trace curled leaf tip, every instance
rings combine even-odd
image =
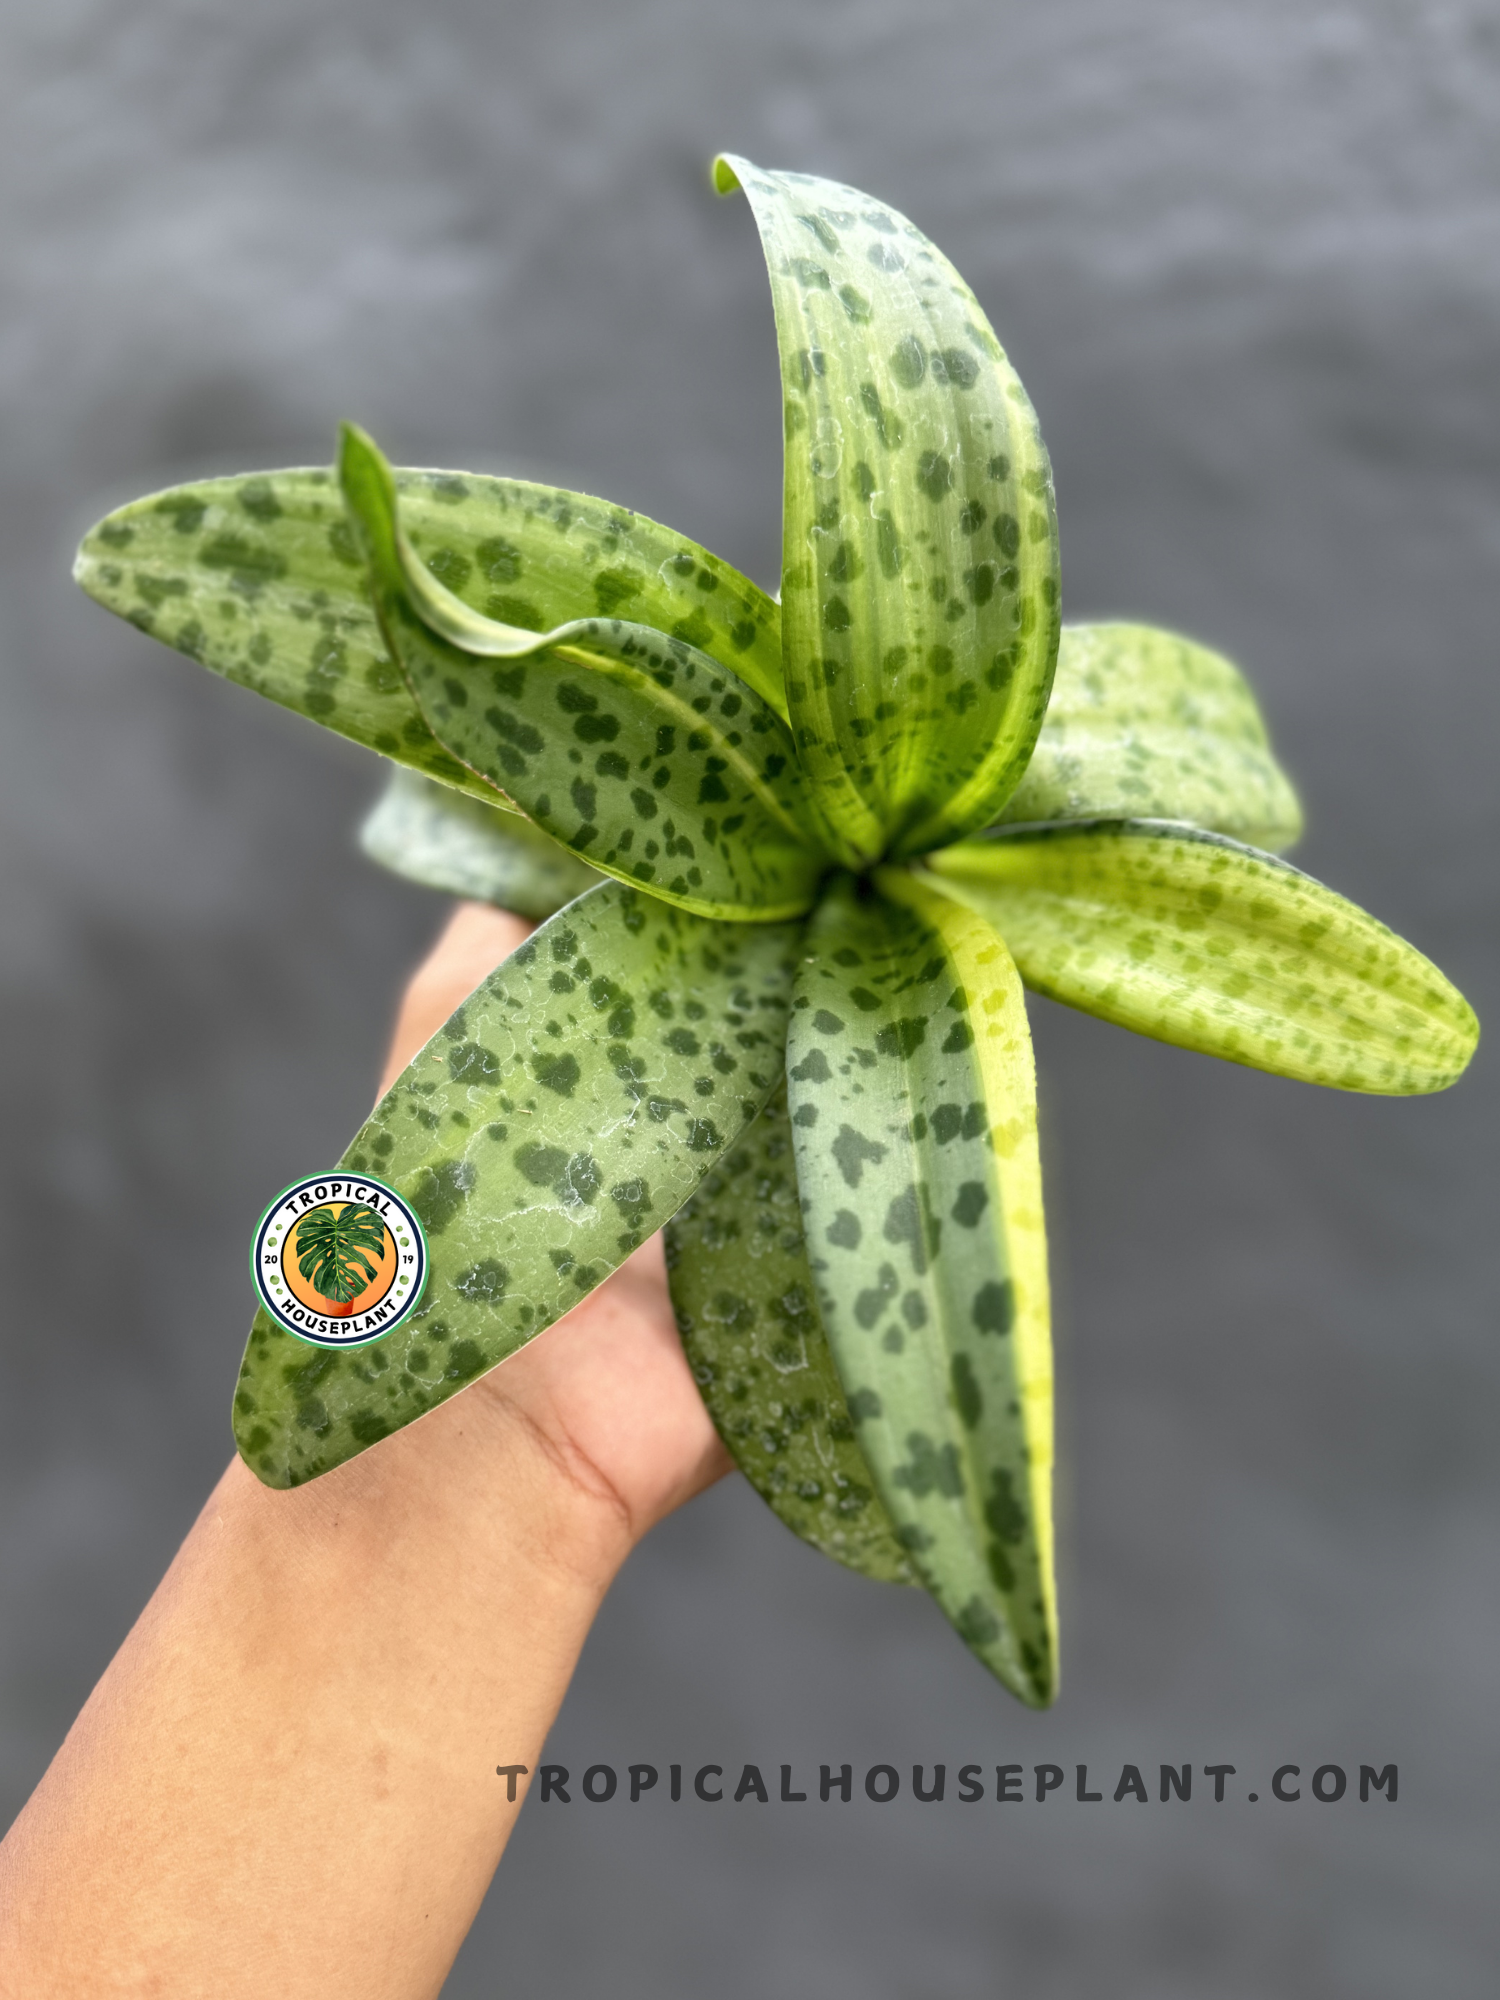
[[[727,196],[740,190],[741,184],[738,169],[739,163],[735,155],[719,154],[713,161],[710,169],[713,188],[717,194]]]
[[[468,654],[484,657],[518,657],[538,650],[549,636],[485,617],[470,608],[431,572],[414,550],[402,522],[394,471],[374,440],[356,425],[341,424],[338,467],[341,488],[348,508],[387,587],[404,596],[413,611],[430,630]]]
[[[347,421],[341,421],[339,425],[337,463],[341,481],[351,473],[376,468],[389,472],[387,462],[372,436],[360,426]]]
[[[339,484],[357,535],[364,540],[369,556],[379,564],[395,561],[395,484],[390,465],[371,436],[356,425],[345,422],[340,425],[337,462]]]

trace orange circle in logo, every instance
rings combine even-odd
[[[309,1225],[328,1217],[338,1226],[351,1211],[357,1216],[364,1204],[336,1202],[309,1209],[301,1222],[293,1224],[281,1269],[289,1292],[306,1307],[333,1317],[354,1317],[370,1309],[387,1297],[399,1271],[399,1255],[392,1231],[377,1217],[383,1246],[377,1254],[367,1241],[363,1247],[361,1263],[352,1267],[356,1280],[364,1276],[364,1266],[372,1267],[375,1275],[347,1299],[331,1298],[318,1291],[304,1271],[304,1263],[317,1273],[317,1238]]]

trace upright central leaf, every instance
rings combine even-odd
[[[1058,645],[1058,554],[1050,471],[1033,410],[975,298],[953,266],[907,219],[852,188],[808,176],[767,172],[728,156],[715,167],[720,191],[743,187],[761,232],[773,290],[783,382],[785,441],[782,601],[783,661],[790,718],[831,847],[850,867],[926,851],[993,820],[1026,766],[1046,706]]]

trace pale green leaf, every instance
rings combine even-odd
[[[1057,649],[1058,550],[1050,470],[1033,411],[980,306],[953,266],[907,219],[853,188],[807,176],[768,172],[729,156],[716,165],[719,189],[744,188],[759,227],[771,280],[781,359],[785,437],[782,600],[783,663],[792,725],[834,852],[856,869],[884,853],[915,854],[993,821],[1024,768],[1043,717]]]
[[[141,499],[112,513],[85,536],[74,573],[97,601],[216,672],[367,746],[495,804],[493,791],[437,744],[377,630],[365,572],[334,476],[328,470],[291,470],[193,483]],[[607,502],[531,483],[465,474],[404,471],[396,474],[407,531],[426,568],[482,613],[541,631],[580,616],[620,613],[686,640],[727,664],[782,712],[779,611],[752,583],[684,536]]]
[[[505,809],[508,804],[443,748],[432,734],[379,631],[337,483],[327,470],[300,469],[193,483],[138,500],[110,514],[85,535],[75,563],[74,578],[101,604],[218,674],[382,754]],[[425,486],[419,504],[432,505]]]
[[[823,1329],[805,1249],[785,1089],[774,1095],[737,1148],[712,1169],[694,1196],[667,1227],[666,1244],[671,1295],[685,1351],[715,1425],[742,1472],[785,1524],[808,1543],[853,1569],[882,1581],[916,1581],[864,1461]]]
[[[862,895],[846,882],[827,896],[809,926],[794,1004],[786,1063],[805,1227],[827,1335],[875,1484],[914,1566],[960,1635],[1005,1685],[1030,1705],[1045,1705],[1056,1693],[1056,1636],[1051,1527],[1052,1389],[1047,1276],[1032,1054],[1019,979],[1001,941],[984,922],[900,868],[879,874],[881,896]]]
[[[486,902],[534,919],[547,917],[602,878],[515,812],[502,812],[399,766],[359,831],[364,853],[396,874],[454,896]]]
[[[1166,823],[1124,820],[1016,832],[960,845],[930,859],[940,885],[987,918],[1003,936],[1027,984],[1039,992],[1152,1037],[1301,1080],[1365,1092],[1412,1094],[1445,1088],[1463,1071],[1477,1043],[1478,1023],[1465,1000],[1429,960],[1367,913],[1283,861],[1219,836]]]
[[[401,556],[395,492],[389,468],[370,439],[346,426],[341,453],[341,481],[368,556],[372,589],[384,631],[432,728],[448,750],[511,797],[544,832],[595,867],[689,910],[744,921],[774,921],[807,911],[826,863],[806,812],[806,788],[785,723],[745,683],[690,644],[620,620],[583,620],[540,635],[486,621],[449,603],[433,583],[416,606]],[[439,609],[449,632],[470,632],[464,651],[432,628]]]
[[[1170,632],[1131,623],[1064,626],[1052,695],[1032,759],[999,819],[1000,824],[1121,816],[1185,821],[1274,852],[1291,844],[1302,832],[1302,814],[1295,792],[1272,752],[1255,696],[1239,671],[1222,655]]]
[[[782,1076],[785,1023],[800,926],[726,925],[682,913],[615,883],[604,883],[548,921],[478,988],[394,1083],[338,1163],[352,1172],[373,1172],[412,1201],[428,1234],[431,1272],[419,1311],[387,1338],[353,1352],[310,1348],[257,1315],[242,1368],[233,1421],[242,1456],[267,1485],[295,1486],[324,1472],[426,1412],[513,1352],[576,1303],[675,1212],[758,1113]]]

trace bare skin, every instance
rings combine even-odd
[[[0,1994],[7,2000],[114,2000],[114,1996],[411,2000],[438,1993],[499,1860],[529,1780],[510,1805],[497,1764],[535,1765],[594,1615],[623,1558],[654,1523],[730,1469],[682,1358],[667,1297],[660,1241],[654,1239],[573,1312],[502,1367],[400,1434],[296,1493],[269,1492],[235,1459],[0,1850]],[[462,906],[405,994],[382,1089],[529,926],[488,908]]]

